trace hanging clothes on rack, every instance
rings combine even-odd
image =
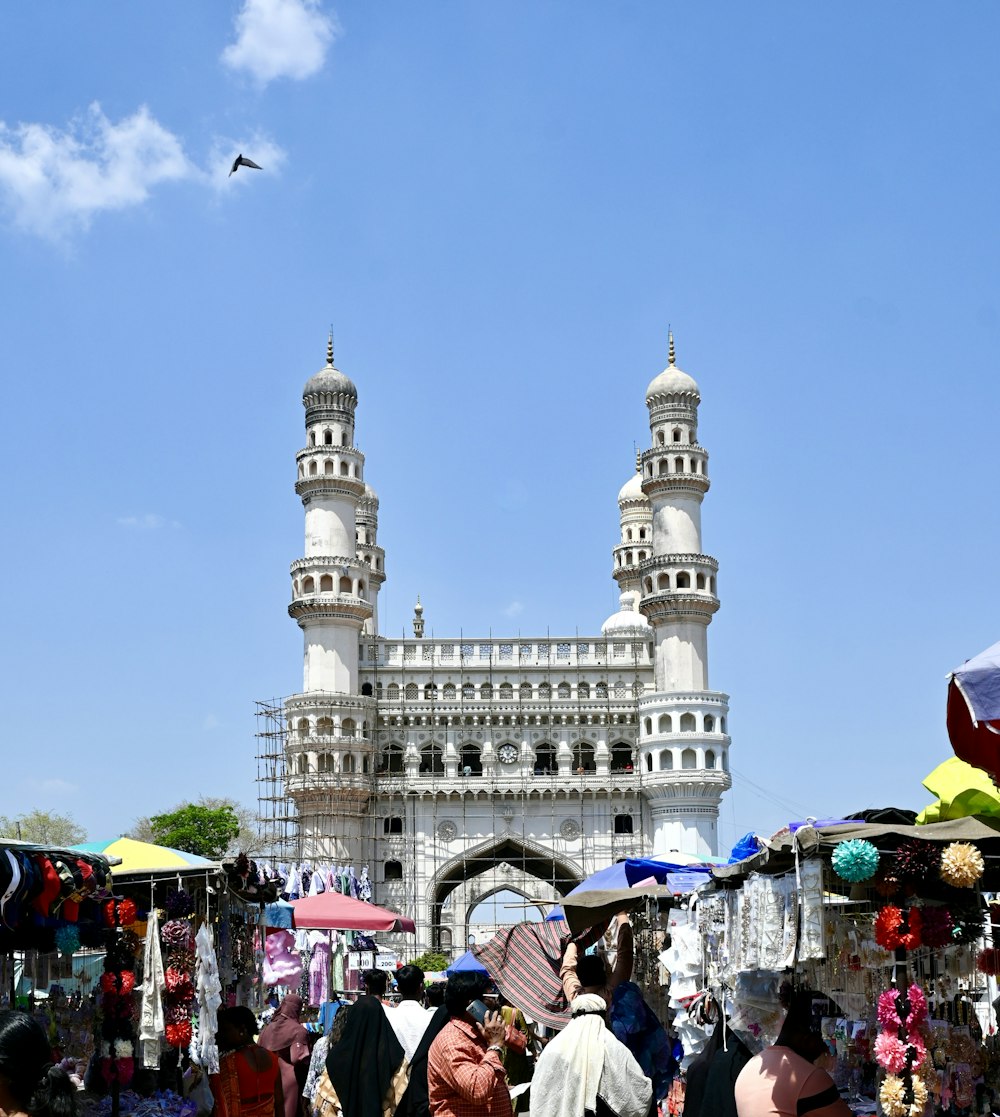
[[[313,1005],[321,1005],[329,999],[329,983],[331,952],[329,939],[326,932],[315,931],[310,933],[312,951],[309,967],[309,976],[308,995],[309,1003]]]
[[[373,894],[372,885],[369,876],[369,870],[366,864],[362,869],[360,878],[358,884],[358,898],[365,902],[371,902]]]

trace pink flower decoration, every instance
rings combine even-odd
[[[881,1032],[875,1042],[875,1056],[879,1065],[888,1072],[892,1074],[898,1074],[903,1071],[906,1063],[906,1045],[889,1032]]]
[[[896,1007],[897,990],[891,989],[882,993],[879,998],[877,1016],[879,1025],[885,1028],[898,1028],[901,1023]]]

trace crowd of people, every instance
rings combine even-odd
[[[259,1030],[257,1016],[247,1007],[222,1008],[218,1017],[219,1073],[210,1075],[214,1117],[509,1117],[530,1112],[531,1117],[655,1117],[665,1084],[645,1050],[631,1041],[641,1032],[622,1031],[620,1011],[638,991],[631,983],[632,937],[626,916],[617,918],[618,956],[613,970],[601,954],[581,954],[585,941],[569,944],[560,974],[570,1013],[567,1024],[552,1038],[538,1035],[519,1008],[496,993],[484,972],[462,972],[425,991],[423,971],[410,964],[395,973],[398,1004],[386,1000],[388,975],[375,969],[364,974],[364,993],[353,1004],[339,1005],[328,1031],[311,1046],[299,995],[286,995],[271,1021]],[[729,1060],[720,1074],[716,1063],[703,1082],[694,1064],[689,1077],[690,1117],[846,1117],[850,1112],[819,1062],[826,1050],[810,1019],[806,994],[789,994],[785,1024],[775,1044],[756,1056]],[[76,1088],[65,1069],[53,1063],[47,1034],[32,1017],[14,1010],[0,1012],[0,1117],[77,1117]],[[627,1019],[644,1018],[632,1006]]]

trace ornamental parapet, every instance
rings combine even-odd
[[[641,788],[641,795],[654,806],[660,802],[701,800],[717,803],[723,793],[731,787],[732,781],[729,772],[719,769],[702,769],[683,771],[673,770],[645,773]]]
[[[314,733],[304,736],[295,731],[289,731],[286,747],[289,754],[308,753],[348,753],[366,755],[375,755],[375,745],[371,738],[355,734],[341,735],[335,730],[333,734],[322,734]]]
[[[296,572],[317,570],[342,572],[346,568],[353,568],[359,571],[366,565],[356,555],[352,556],[328,555],[311,555],[296,560],[290,564],[290,572],[293,576]]]
[[[658,620],[680,620],[708,624],[721,605],[718,598],[706,592],[702,593],[688,590],[656,592],[645,596],[639,601],[639,611],[655,626]]]
[[[373,616],[373,607],[367,600],[349,595],[333,593],[317,593],[305,598],[293,600],[288,606],[288,614],[300,624],[312,620],[339,621],[361,625]]]
[[[290,718],[293,714],[314,715],[350,714],[358,712],[364,715],[375,715],[376,702],[373,697],[335,692],[319,691],[311,691],[289,696],[284,701],[285,712]]]
[[[692,553],[676,553],[652,555],[638,565],[639,572],[644,573],[667,567],[687,566],[704,568],[716,573],[719,566],[718,560],[711,555]]]
[[[319,808],[328,813],[358,813],[361,807],[366,807],[373,794],[371,775],[347,777],[338,774],[322,773],[311,773],[303,775],[289,775],[285,777],[285,793],[295,801],[300,814],[304,813],[306,807]]]
[[[350,446],[316,445],[304,447],[296,452],[296,462],[300,463],[309,459],[328,459],[338,463],[341,459],[350,461],[360,465],[365,462],[365,455],[357,446]]]
[[[691,493],[702,496],[709,490],[711,483],[709,477],[705,474],[683,473],[673,473],[654,476],[644,476],[642,487],[644,494],[651,499],[656,496],[680,492]]]
[[[323,498],[349,498],[358,499],[364,495],[364,481],[357,478],[318,475],[296,479],[295,490],[302,500],[303,504],[308,504],[311,500]]]
[[[723,692],[707,691],[662,691],[649,694],[639,700],[639,713],[656,712],[669,712],[670,706],[675,705],[687,708],[692,705],[717,707],[724,713],[728,711],[729,695]]]

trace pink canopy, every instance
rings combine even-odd
[[[292,901],[294,927],[298,929],[319,929],[373,931],[399,931],[416,932],[413,920],[383,908],[331,891]]]

